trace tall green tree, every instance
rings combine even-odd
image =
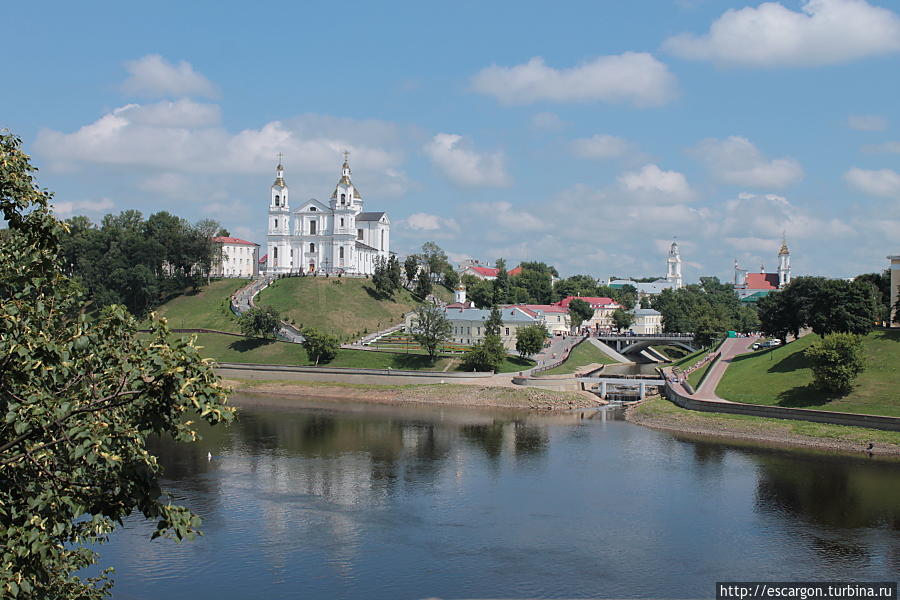
[[[423,300],[424,300],[432,293],[433,287],[431,279],[427,269],[422,269],[419,273],[416,280],[416,284],[414,293]]]
[[[120,306],[109,306],[90,320],[84,309],[84,288],[64,273],[60,240],[68,234],[66,225],[53,218],[49,208],[51,195],[39,189],[19,138],[0,133],[0,209],[11,230],[0,249],[0,445],[0,597],[19,599],[68,598],[98,599],[108,597],[111,584],[106,573],[91,578],[76,574],[97,561],[96,549],[126,516],[136,511],[158,522],[152,537],[166,535],[181,539],[195,535],[200,519],[160,494],[160,466],[146,444],[148,437],[166,435],[187,443],[198,438],[195,419],[214,424],[230,420],[234,415],[211,364],[202,360],[193,342],[171,337],[165,321],[153,321],[148,335],[138,335],[136,320]]]
[[[485,335],[500,335],[501,327],[503,326],[503,322],[501,312],[497,305],[493,305],[489,317],[485,323]]]
[[[494,281],[493,279],[494,304],[505,304],[509,302],[510,294],[510,279],[506,267],[505,259],[499,257],[495,264],[498,271]]]
[[[419,261],[416,255],[408,255],[405,260],[403,267],[408,287],[412,288],[416,279],[419,267]]]
[[[274,307],[270,306],[258,306],[249,309],[242,314],[238,320],[239,327],[245,336],[262,338],[266,339],[275,338],[280,328],[280,315]]]
[[[568,306],[571,326],[576,330],[580,328],[583,322],[590,320],[594,316],[594,311],[586,301],[576,298],[571,301]]]
[[[336,355],[339,348],[339,341],[335,336],[322,332],[313,328],[306,328],[302,331],[304,338],[303,345],[310,360],[312,360],[314,365],[331,361]]]
[[[621,308],[614,311],[611,316],[614,327],[620,332],[629,328],[634,322],[634,314]]]
[[[387,271],[391,292],[391,294],[400,289],[402,284],[402,268],[398,259],[395,254],[391,254],[387,266]]]
[[[481,372],[490,371],[498,371],[507,354],[506,350],[499,335],[493,334],[488,334],[471,350],[464,355],[460,365],[462,369],[468,371],[477,371]]]
[[[839,394],[845,394],[851,390],[855,378],[863,371],[865,366],[861,339],[856,335],[848,333],[833,333],[826,336],[821,340],[809,346],[804,352],[812,363],[812,369],[814,376],[814,385],[826,393]]]
[[[443,274],[449,264],[446,253],[434,241],[424,242],[422,249],[422,256],[425,264],[433,281],[437,281],[436,278]]]
[[[433,362],[437,358],[439,347],[451,338],[452,327],[442,309],[430,303],[426,303],[416,308],[415,316],[412,320],[410,333],[419,345],[425,350]]]
[[[526,358],[534,355],[541,351],[546,341],[548,333],[545,325],[541,323],[537,323],[525,327],[521,327],[516,330],[516,349],[522,358]]]

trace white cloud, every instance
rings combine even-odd
[[[109,198],[102,198],[95,201],[88,200],[84,201],[76,201],[52,202],[54,214],[60,218],[67,218],[71,216],[85,214],[94,214],[105,213],[114,207],[114,203]]]
[[[467,209],[473,214],[489,221],[499,228],[516,231],[533,231],[545,229],[546,223],[520,206],[514,206],[509,202],[503,201],[495,202],[480,202],[467,205]]]
[[[825,219],[815,216],[808,211],[794,205],[784,197],[772,194],[760,195],[741,193],[737,198],[727,201],[714,218],[715,228],[711,233],[725,238],[738,239],[747,239],[758,238],[780,243],[783,232],[790,239],[832,237],[844,237],[853,235],[856,231],[840,219]],[[765,249],[757,243],[757,249]]]
[[[648,164],[638,171],[625,172],[616,179],[622,190],[631,194],[637,199],[658,203],[682,202],[693,198],[694,193],[683,174],[675,171],[664,171],[654,164]]]
[[[415,213],[400,222],[400,225],[412,230],[424,232],[458,232],[460,228],[458,224],[454,219],[426,213]]]
[[[439,133],[424,146],[424,150],[436,167],[451,181],[462,186],[479,186],[502,187],[510,184],[510,178],[505,169],[505,159],[502,152],[490,153],[479,153],[465,147],[465,143],[462,137],[456,134]]]
[[[73,132],[67,133],[47,129],[40,131],[35,142],[36,152],[48,161],[52,170],[81,165],[124,165],[168,173],[162,177],[172,183],[174,173],[238,174],[268,172],[273,169],[277,153],[284,152],[288,176],[309,173],[323,175],[323,180],[337,174],[343,149],[351,151],[351,164],[367,172],[369,181],[378,180],[379,190],[402,194],[410,183],[398,168],[403,159],[401,151],[387,148],[398,146],[403,135],[390,123],[341,119],[320,115],[305,115],[285,121],[273,121],[257,129],[252,128],[233,133],[219,125],[218,106],[179,101],[158,103],[146,106],[131,104],[116,109]]]
[[[806,0],[798,13],[777,2],[767,2],[755,7],[728,10],[711,25],[708,33],[698,36],[688,33],[677,35],[663,42],[664,48],[682,58],[696,60],[709,60],[722,65],[761,68],[811,66],[843,63],[870,56],[882,55],[900,50],[900,17],[890,10],[871,5],[864,0]]]
[[[663,105],[676,95],[676,79],[665,65],[648,53],[627,52],[619,55],[601,56],[572,68],[557,69],[547,66],[542,58],[534,57],[526,63],[510,67],[493,65],[482,70],[471,79],[474,91],[494,97],[501,103],[507,105],[520,105],[543,101],[568,102],[584,102],[599,101],[615,103],[628,103],[642,107]]]
[[[852,129],[860,131],[882,131],[886,130],[888,126],[888,122],[885,117],[876,115],[852,115],[848,117],[847,126]]]
[[[900,153],[900,141],[890,141],[881,144],[864,146],[863,150],[867,152],[876,153]]]
[[[690,153],[699,159],[710,171],[715,178],[723,182],[754,187],[773,188],[781,188],[800,181],[804,175],[804,171],[798,162],[790,158],[768,159],[747,139],[739,136],[732,136],[723,140],[711,138],[702,140]]]
[[[847,171],[844,176],[845,181],[853,187],[869,195],[893,198],[900,198],[900,173],[890,169],[872,170],[859,169],[854,167]]]
[[[574,155],[581,158],[602,159],[618,158],[635,153],[637,149],[634,143],[619,137],[602,134],[596,134],[589,138],[576,139],[571,144],[571,148]]]
[[[218,93],[215,86],[205,77],[194,70],[190,63],[181,60],[178,64],[171,63],[158,54],[151,54],[125,64],[130,76],[122,85],[122,90],[131,95],[154,97],[185,97],[189,96],[216,97]]]
[[[563,128],[565,124],[559,116],[552,112],[541,112],[532,115],[530,122],[532,129],[546,131],[557,131]]]

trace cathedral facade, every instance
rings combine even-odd
[[[377,257],[388,258],[390,253],[390,221],[386,212],[364,212],[362,196],[351,180],[351,170],[345,153],[341,176],[327,204],[311,198],[292,211],[289,202],[289,190],[284,178],[284,168],[280,161],[276,168],[276,179],[271,187],[268,214],[266,272],[270,274],[293,273],[341,273],[371,275],[374,271]]]

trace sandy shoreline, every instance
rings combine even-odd
[[[395,387],[379,386],[344,385],[289,382],[257,382],[237,380],[223,380],[224,384],[236,392],[294,397],[313,397],[320,399],[394,405],[409,404],[474,408],[494,408],[526,410],[546,413],[585,408],[595,408],[601,405],[597,398],[587,393],[559,392],[535,388],[519,387],[499,387],[451,384],[429,384]]]
[[[738,441],[761,445],[811,449],[820,451],[845,453],[857,455],[900,458],[900,445],[875,440],[882,432],[872,431],[873,440],[860,440],[804,435],[790,431],[793,425],[804,422],[761,418],[757,421],[740,421],[725,419],[714,413],[702,413],[680,409],[662,414],[645,412],[640,404],[628,407],[625,414],[626,421],[657,430],[727,441]],[[843,429],[866,431],[862,428],[847,427]],[[868,449],[870,442],[873,448]]]

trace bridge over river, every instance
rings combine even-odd
[[[657,378],[645,377],[588,377],[578,377],[577,381],[586,384],[585,389],[593,389],[593,385],[599,385],[600,398],[606,399],[610,386],[620,389],[625,388],[637,391],[640,399],[645,399],[647,388],[651,386],[665,386],[665,380]]]
[[[672,345],[681,347],[691,352],[698,350],[693,341],[693,334],[689,333],[665,334],[611,334],[600,334],[595,338],[612,347],[618,352],[624,354],[634,352],[639,352],[651,346],[660,345]]]

